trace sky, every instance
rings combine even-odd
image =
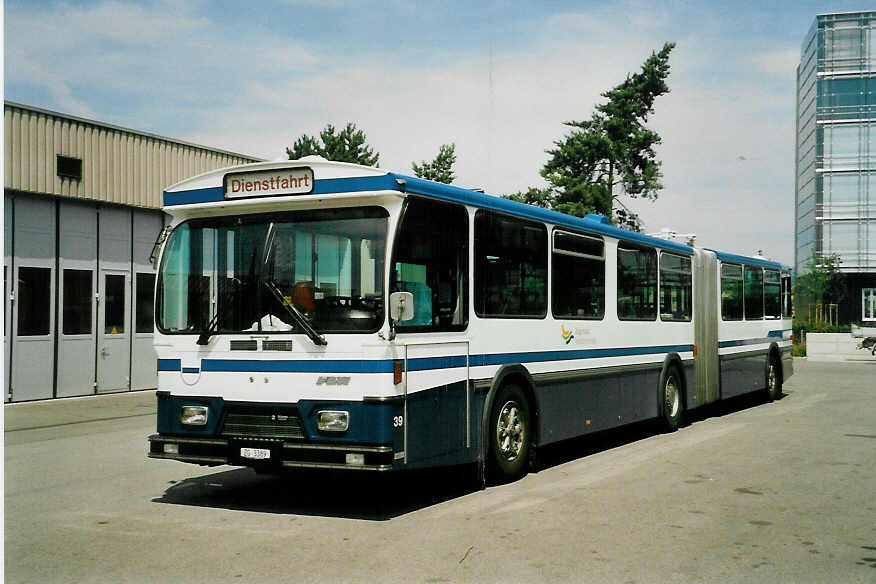
[[[678,43],[670,57],[669,94],[659,97],[648,125],[661,135],[662,190],[656,202],[622,199],[642,219],[646,233],[666,229],[697,235],[696,245],[793,263],[795,84],[800,45],[818,13],[872,9],[830,1],[727,2],[639,1],[579,2],[274,0],[254,2],[160,0],[136,2],[122,0],[71,2],[6,0],[4,10],[4,99],[270,160],[285,158],[285,148],[302,134],[315,135],[328,124],[356,123],[380,156],[380,167],[410,174],[412,161],[432,160],[441,144],[456,143],[456,184],[500,195],[545,185],[539,172],[549,156],[544,152],[569,131],[562,122],[589,118],[604,92],[622,81],[666,42]]]

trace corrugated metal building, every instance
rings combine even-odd
[[[155,271],[149,257],[166,218],[160,210],[162,189],[180,180],[216,168],[251,162],[258,159],[15,103],[4,102],[4,177],[5,401],[22,401],[154,388],[156,384],[156,361],[152,346],[152,311]]]

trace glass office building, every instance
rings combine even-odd
[[[847,292],[844,298],[833,299],[839,306],[839,323],[862,322],[872,325],[876,322],[876,12],[818,14],[803,43],[797,73],[796,211],[795,232],[795,268],[797,274],[805,273],[812,254],[827,255],[836,254],[841,260],[841,270],[846,274]]]

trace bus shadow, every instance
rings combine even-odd
[[[455,467],[409,471],[386,475],[302,469],[278,475],[258,475],[250,468],[241,468],[185,479],[169,486],[161,497],[153,499],[153,503],[159,503],[255,512],[384,521],[478,491],[481,485],[475,464]]]
[[[268,513],[384,521],[480,491],[483,487],[477,464],[380,474],[302,469],[275,476],[258,474],[248,467],[226,470],[173,482],[160,497],[152,500],[157,503]],[[539,448],[534,472],[554,467],[601,452],[649,438],[663,432],[656,421],[645,421],[620,428],[596,433]],[[696,409],[687,415],[685,425],[690,425],[709,418],[723,416],[766,404],[762,396],[751,393]]]
[[[552,468],[575,460],[652,437],[660,434],[664,431],[660,422],[656,420],[648,420],[567,440],[559,443],[539,448],[535,471]],[[719,417],[769,404],[760,393],[755,392],[727,399],[695,409],[686,413],[681,431],[686,427],[711,418]],[[788,394],[782,394],[776,401],[786,398]]]

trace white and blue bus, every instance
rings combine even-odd
[[[616,228],[600,215],[578,218],[473,191],[371,168],[310,157],[296,161],[258,163],[209,172],[167,188],[163,209],[173,217],[160,257],[155,306],[158,379],[157,433],[149,437],[149,457],[209,465],[249,466],[265,472],[298,467],[382,471],[479,462],[496,481],[524,475],[537,447],[647,419],[660,419],[669,431],[678,428],[684,412],[743,393],[759,392],[774,400],[792,371],[790,268],[775,262],[697,248]]]

